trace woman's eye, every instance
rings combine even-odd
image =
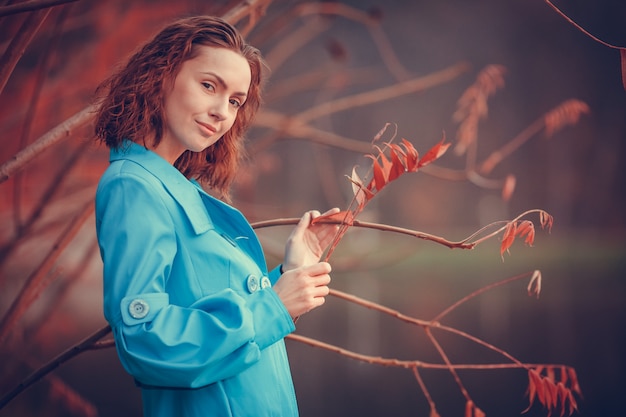
[[[206,82],[203,82],[202,85],[205,89],[210,90],[214,90],[214,86],[210,83]]]
[[[230,102],[231,106],[232,104],[235,108],[239,108],[243,105],[242,104],[239,100],[234,99],[231,99]]]

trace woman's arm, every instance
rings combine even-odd
[[[245,298],[228,288],[200,299],[192,305],[184,307],[172,304],[165,290],[168,280],[177,278],[172,276],[172,266],[178,249],[172,217],[156,186],[144,178],[130,174],[115,173],[102,179],[96,199],[96,222],[100,247],[104,265],[104,313],[113,328],[120,359],[127,370],[142,384],[175,387],[200,387],[237,374],[259,360],[262,350],[294,330],[293,321],[277,294],[270,288],[258,291]]]

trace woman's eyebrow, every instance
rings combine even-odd
[[[209,71],[210,72],[202,72],[202,74],[209,75],[215,78],[218,83],[224,89],[228,89],[228,86],[224,79],[222,78],[217,74]],[[232,94],[238,96],[243,97],[247,97],[247,93],[243,92],[236,92]]]

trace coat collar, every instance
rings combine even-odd
[[[212,220],[208,214],[199,191],[205,194],[197,182],[188,180],[182,173],[172,165],[157,154],[136,143],[127,140],[118,148],[111,149],[110,154],[110,163],[119,160],[128,160],[136,163],[144,168],[161,182],[167,191],[177,202],[185,213],[192,226],[195,233],[200,234],[214,228]]]

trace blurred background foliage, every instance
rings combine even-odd
[[[626,92],[622,86],[619,53],[596,42],[573,27],[540,0],[345,1],[327,2],[277,0],[253,2],[260,13],[237,23],[250,42],[262,50],[272,70],[263,110],[248,135],[250,158],[233,189],[234,203],[251,221],[296,216],[310,208],[348,207],[351,186],[344,176],[356,165],[366,167],[371,138],[388,122],[423,153],[445,135],[454,143],[458,125],[452,119],[458,100],[483,68],[493,64],[505,66],[504,85],[489,100],[488,117],[479,123],[476,157],[479,162],[562,102],[573,98],[586,102],[591,112],[548,138],[539,132],[481,182],[465,171],[467,159],[449,152],[435,165],[462,174],[454,181],[437,175],[437,170],[404,176],[381,193],[361,218],[458,239],[491,222],[506,219],[530,208],[543,208],[556,218],[551,235],[539,232],[533,249],[517,243],[502,263],[495,240],[470,252],[455,251],[403,237],[362,230],[349,232],[334,256],[334,286],[423,319],[431,318],[461,297],[492,282],[535,269],[544,273],[544,289],[539,301],[525,296],[525,284],[508,286],[481,296],[447,319],[447,324],[481,337],[526,362],[567,364],[576,367],[585,397],[580,404],[582,416],[624,416],[625,333],[625,177],[619,169],[626,153]],[[97,181],[107,164],[107,149],[94,143],[89,122],[37,156],[0,185],[0,314],[5,316],[26,282],[45,264],[38,286],[0,346],[0,395],[14,387],[33,370],[104,324],[101,312],[101,275],[92,219],[84,208],[92,201]],[[176,17],[200,14],[222,15],[238,5],[237,1],[165,0],[81,0],[51,8],[45,20],[40,11],[0,15],[0,44],[5,52],[29,19],[43,22],[9,77],[0,97],[0,164],[8,161],[22,149],[91,103],[95,87],[136,47]],[[428,407],[411,372],[359,363],[290,341],[288,345],[302,416],[389,415],[426,415]],[[0,412],[0,416],[140,415],[140,393],[120,367],[113,349],[85,353],[27,391]],[[300,320],[298,332],[361,352],[381,356],[438,361],[437,355],[418,331],[358,307],[330,299],[325,307]],[[516,415],[525,408],[526,373],[519,371],[469,371],[461,374],[477,404],[490,415]],[[554,3],[591,33],[612,45],[626,46],[626,6],[616,1],[563,0]],[[464,401],[447,372],[423,372],[442,415],[462,415]],[[495,360],[483,351],[454,339],[441,338],[453,361],[476,363]],[[259,230],[271,264],[278,262],[288,227]],[[454,75],[421,89],[407,91],[407,81],[448,70]],[[45,263],[63,231],[75,224],[74,234],[55,260]],[[508,202],[501,198],[502,178],[514,174],[517,187]],[[336,111],[337,100],[361,94],[344,108]],[[303,116],[310,116],[304,128],[296,122]],[[533,408],[528,415],[546,415]],[[396,87],[387,97],[382,89]],[[75,220],[86,212],[84,224]]]

